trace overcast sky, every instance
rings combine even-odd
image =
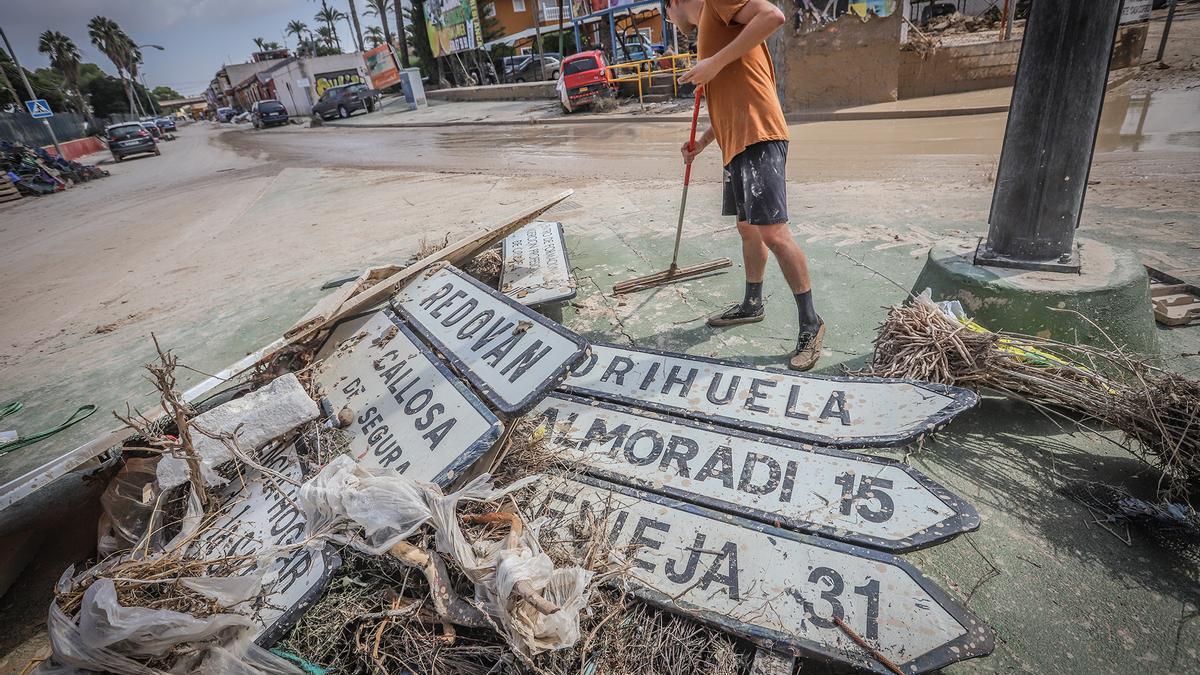
[[[84,60],[96,63],[107,72],[115,74],[115,67],[89,42],[86,25],[93,16],[102,15],[114,20],[139,44],[159,44],[167,50],[144,49],[144,73],[148,86],[167,85],[186,95],[197,94],[207,87],[216,70],[226,63],[245,63],[254,49],[253,38],[261,37],[268,41],[285,42],[283,31],[290,20],[299,18],[315,30],[314,14],[321,8],[317,0],[2,0],[0,4],[0,26],[5,30],[23,66],[31,70],[49,66],[47,57],[37,51],[37,35],[46,30],[56,30],[70,36],[83,52]],[[377,25],[377,19],[364,16],[365,0],[356,0],[362,26]],[[349,48],[349,27],[343,22],[337,27],[344,47]],[[327,0],[329,5],[348,13],[347,0]],[[286,45],[295,48],[295,37],[287,37]]]

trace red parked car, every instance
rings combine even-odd
[[[602,52],[598,50],[577,53],[566,58],[561,62],[558,86],[561,104],[564,112],[570,113],[582,106],[589,104],[598,97],[613,95],[613,85],[609,80],[605,60]]]

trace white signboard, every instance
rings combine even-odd
[[[347,406],[353,414],[351,453],[363,465],[391,468],[411,478],[447,486],[490,449],[501,433],[501,423],[388,309],[378,313],[320,363],[315,376],[323,394],[329,398],[335,412]]]
[[[677,415],[835,447],[859,447],[903,445],[939,428],[955,415],[975,405],[979,398],[972,392],[955,387],[904,380],[818,376],[700,357],[593,343],[588,358],[575,367],[561,389],[577,395],[598,398]]]
[[[793,443],[758,435],[559,394],[546,398],[535,410],[546,419],[549,438],[566,460],[574,460],[581,469],[603,478],[783,527],[894,551],[913,550],[979,527],[979,519],[973,508],[911,467],[886,459]]]
[[[516,416],[526,412],[565,377],[567,369],[579,361],[586,350],[586,342],[579,336],[491,289],[450,265],[438,265],[423,273],[399,291],[392,301],[406,319],[504,416]]]
[[[264,481],[260,473],[252,470],[241,480],[236,480],[222,489],[222,515],[193,546],[207,558],[214,559],[238,555],[253,555],[272,550],[278,551],[278,556],[264,576],[269,580],[260,596],[233,607],[232,611],[253,616],[263,627],[256,637],[258,643],[269,646],[283,634],[319,595],[337,562],[322,550],[318,551],[300,546],[308,534],[304,515],[293,505],[298,486],[276,479],[271,483]],[[262,466],[300,483],[303,477],[294,446],[280,446],[261,459]]]
[[[1122,24],[1148,21],[1151,17],[1152,7],[1152,0],[1124,0],[1121,10],[1119,21]]]
[[[576,296],[576,285],[571,273],[561,223],[548,221],[534,221],[503,240],[502,249],[503,263],[500,280],[500,291],[525,306],[536,306],[568,300]]]
[[[582,540],[578,530],[597,522],[617,547],[632,547],[631,575],[635,594],[660,606],[715,625],[763,645],[836,659],[862,669],[884,673],[891,671],[850,638],[839,621],[908,674],[932,670],[957,661],[990,653],[994,646],[992,632],[911,565],[891,555],[817,537],[796,534],[655,495],[584,478],[577,480],[549,477],[530,516],[545,515],[571,539]]]

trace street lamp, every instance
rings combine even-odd
[[[149,111],[154,115],[154,102],[151,97],[152,95],[145,80],[145,76],[144,71],[140,73],[143,86],[145,88],[149,106]],[[148,48],[153,48],[162,51],[166,51],[163,46],[155,44],[144,44],[135,46],[139,49]]]

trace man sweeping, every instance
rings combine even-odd
[[[711,126],[692,147],[685,143],[681,153],[688,164],[716,139],[722,155],[724,192],[722,215],[736,216],[746,274],[745,299],[708,319],[709,326],[722,327],[762,321],[764,314],[762,288],[768,252],[773,253],[793,294],[799,311],[798,343],[789,361],[789,368],[809,371],[819,359],[825,328],[814,308],[806,256],[788,229],[785,164],[788,147],[788,130],[776,92],[773,64],[764,40],[787,20],[781,11],[768,0],[667,0],[668,18],[687,35],[697,29],[699,60],[680,80],[704,88]]]

